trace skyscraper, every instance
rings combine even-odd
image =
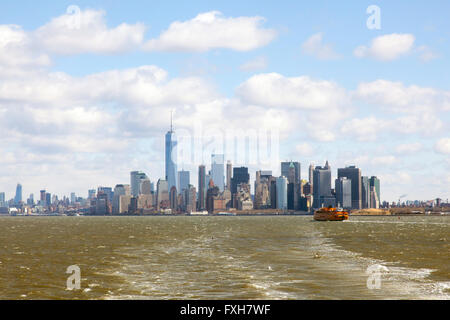
[[[331,193],[331,168],[327,160],[324,167],[319,166],[315,167],[313,174],[313,208],[319,208],[323,206],[335,206],[335,199]]]
[[[336,198],[337,206],[341,207],[345,209],[351,209],[352,205],[351,190],[351,185],[352,181],[346,177],[342,177],[335,180]]]
[[[15,204],[19,204],[22,200],[22,186],[19,182],[16,187],[16,191],[14,201]]]
[[[206,185],[207,187],[206,174],[206,169],[204,165],[200,165],[199,167],[198,178],[198,206],[197,206],[199,211],[206,209],[206,194],[207,190]]]
[[[309,169],[309,182],[312,186],[313,184],[313,176],[314,168],[315,170],[314,164],[310,164]]]
[[[178,193],[182,193],[183,191],[188,189],[190,184],[190,172],[188,171],[183,170],[178,172]]]
[[[372,187],[374,188],[373,191],[376,192],[376,197],[370,198],[372,199],[376,199],[377,203],[377,207],[379,207],[381,199],[380,196],[380,181],[376,176],[372,176],[370,179],[370,189],[372,192]],[[373,202],[373,206],[371,207],[375,207]]]
[[[230,191],[231,191],[231,187],[232,169],[232,165],[230,161],[227,162],[226,171],[226,189]]]
[[[4,192],[0,192],[0,207],[6,207],[5,197],[5,193]]]
[[[370,200],[369,202],[370,190],[370,185],[369,178],[366,176],[362,176],[361,178],[361,182],[362,194],[361,192],[362,198],[362,208],[369,208]]]
[[[224,192],[224,155],[222,154],[212,154],[211,159],[211,177],[213,181],[215,186],[219,188],[220,192]]]
[[[301,180],[301,167],[300,162],[295,162],[289,161],[291,162],[281,162],[281,176],[283,176],[289,179],[289,174],[291,166],[293,166],[295,170],[294,171],[294,182],[300,184]]]
[[[233,168],[233,176],[231,180],[231,193],[233,194],[237,193],[237,188],[239,184],[244,183],[249,184],[250,180],[250,176],[248,172],[248,168],[246,167],[237,167]]]
[[[352,209],[362,209],[362,187],[361,170],[355,166],[350,166],[345,168],[338,168],[338,178],[345,177],[351,180],[352,190],[351,194],[352,196]]]
[[[177,181],[177,139],[175,133],[173,129],[172,120],[172,113],[171,115],[171,123],[170,130],[166,133],[165,138],[165,179],[168,183],[168,190],[170,190],[173,186],[176,187],[178,186]]]
[[[277,209],[286,210],[287,210],[288,206],[288,195],[287,191],[288,181],[286,177],[282,176],[281,176],[276,179],[276,195]]]
[[[130,173],[130,178],[131,194],[133,197],[137,197],[140,193],[140,188],[142,180],[148,179],[146,174],[143,172],[137,171],[133,171],[131,172]]]

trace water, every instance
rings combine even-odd
[[[316,222],[308,216],[276,217],[0,217],[0,299],[450,299],[449,239],[450,217],[352,217],[346,222]],[[66,268],[71,265],[78,265],[81,270],[81,291],[66,290]],[[368,289],[366,269],[373,264],[385,266],[388,271],[381,274],[380,289]]]

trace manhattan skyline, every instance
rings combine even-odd
[[[366,27],[368,2],[347,4],[328,2],[324,5],[281,3],[283,10],[277,12],[275,4],[259,4],[257,10],[251,4],[193,2],[188,6],[172,10],[173,4],[160,3],[155,7],[135,1],[123,4],[77,2],[81,24],[73,25],[73,13],[66,11],[72,3],[55,4],[46,0],[28,12],[31,1],[0,4],[0,109],[2,113],[2,133],[3,155],[0,160],[0,190],[6,192],[6,199],[13,198],[17,183],[22,184],[23,198],[44,189],[53,194],[68,196],[72,192],[85,197],[88,189],[128,182],[130,171],[144,171],[152,182],[165,178],[165,133],[169,130],[170,109],[174,111],[174,132],[191,132],[199,122],[205,130],[279,129],[279,161],[300,161],[304,178],[310,163],[321,166],[327,159],[334,169],[356,165],[368,176],[378,176],[382,182],[382,199],[391,202],[406,194],[408,199],[429,200],[435,198],[449,199],[450,169],[450,76],[442,71],[449,68],[450,28],[445,13],[450,11],[450,6],[445,0],[427,4],[380,1],[376,3],[381,8],[381,29],[371,30]],[[181,169],[191,172],[190,183],[196,186],[198,165],[205,164],[208,171],[212,160],[207,158],[199,163],[177,163],[174,180]],[[270,167],[235,162],[224,155],[224,163],[231,160],[234,166],[248,166],[251,181],[255,180],[255,170],[272,170],[275,176],[281,175],[279,162]],[[183,29],[203,32],[205,41],[183,41],[178,36]],[[227,30],[226,38],[214,37],[219,30]],[[339,177],[333,169],[332,181]]]

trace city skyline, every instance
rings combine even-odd
[[[367,27],[369,2],[312,4],[282,3],[286,10],[279,10],[276,4],[262,3],[257,7],[236,2],[216,3],[194,1],[188,6],[168,2],[159,4],[157,11],[149,4],[138,1],[116,4],[100,0],[93,5],[83,1],[77,3],[78,11],[68,11],[70,3],[57,4],[45,0],[31,10],[21,2],[0,4],[0,82],[0,104],[3,152],[0,162],[0,191],[6,192],[6,199],[14,198],[16,186],[20,182],[24,201],[31,193],[38,199],[39,190],[68,197],[72,192],[85,197],[88,189],[128,182],[130,171],[144,171],[153,183],[165,177],[165,141],[161,133],[168,131],[169,115],[173,109],[173,124],[178,134],[178,141],[201,125],[207,139],[210,132],[278,129],[279,162],[292,160],[301,162],[305,178],[310,162],[321,167],[327,159],[334,169],[357,164],[366,177],[378,176],[382,183],[382,200],[393,202],[403,195],[412,200],[449,199],[450,169],[450,75],[441,71],[448,69],[450,49],[450,24],[445,13],[450,10],[449,2],[420,3],[379,1],[382,27],[373,30]],[[247,166],[246,161],[236,162],[220,150],[208,150],[206,158],[194,163],[178,163],[173,180],[181,168],[191,172],[191,184],[197,185],[198,164],[210,165],[212,154],[225,154],[224,161],[231,160],[234,167]],[[281,174],[277,161],[272,166],[248,165],[251,182],[257,170],[271,170],[276,177]],[[199,30],[205,41],[185,40],[176,37],[180,30]],[[331,175],[333,183],[339,176],[333,169]],[[226,29],[224,38],[216,36]]]

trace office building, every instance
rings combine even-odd
[[[178,172],[178,192],[181,193],[188,189],[190,184],[190,172],[188,171],[183,170]]]
[[[346,209],[351,209],[352,207],[351,186],[352,181],[346,177],[342,177],[335,180],[336,200],[337,206]]]
[[[331,168],[327,160],[324,167],[319,166],[315,167],[313,174],[313,208],[318,208],[331,206],[335,206],[335,199],[332,195],[331,190]]]
[[[344,177],[351,180],[352,190],[351,192],[352,196],[352,209],[362,209],[362,187],[361,170],[355,166],[350,166],[345,168],[338,168],[338,179]]]
[[[172,118],[171,114],[171,123],[170,130],[166,133],[165,140],[165,179],[168,185],[168,191],[173,187],[178,187],[177,178],[177,171],[178,173],[177,166],[177,140],[176,135],[173,129]]]
[[[289,181],[291,167],[293,166],[294,168],[294,172],[292,177],[293,181],[290,181],[300,184],[301,178],[301,167],[300,162],[295,162],[289,161],[291,162],[281,162],[281,176],[287,177],[288,181]]]
[[[276,195],[277,201],[276,199],[277,205],[277,209],[286,210],[288,209],[288,192],[287,194],[288,181],[286,177],[282,176],[281,176],[276,179]]]
[[[224,192],[224,155],[222,154],[213,154],[211,157],[211,178],[213,181],[215,186],[219,188],[220,192]]]
[[[198,203],[197,207],[198,211],[201,211],[206,209],[206,195],[207,189],[206,187],[209,182],[206,181],[206,169],[204,165],[200,165],[198,170]]]
[[[14,203],[16,204],[20,204],[22,201],[22,186],[19,182],[16,187],[16,191],[14,199]]]

